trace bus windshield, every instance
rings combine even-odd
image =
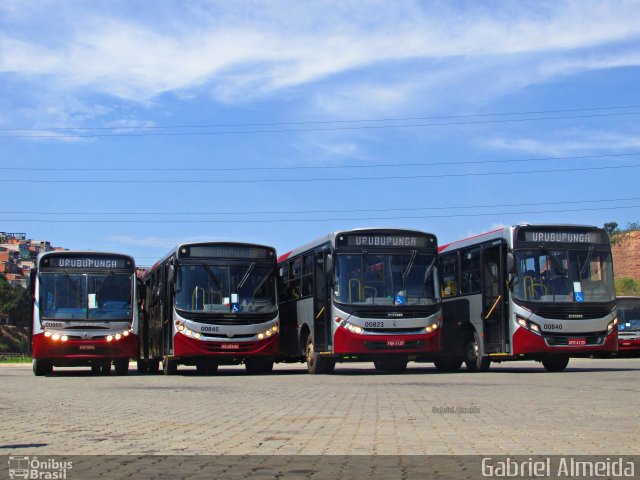
[[[176,282],[176,309],[193,312],[244,313],[270,313],[275,312],[277,307],[276,296],[276,285],[275,268],[271,266],[258,265],[254,262],[238,265],[220,265],[210,264],[203,261],[199,264],[179,266]]]
[[[640,300],[637,304],[628,306],[625,305],[623,306],[618,305],[618,314],[619,320],[618,327],[620,332],[627,331],[640,331]]]
[[[512,283],[513,287],[514,298],[529,302],[558,302],[571,303],[594,302],[609,302],[614,300],[614,289],[612,261],[610,252],[602,251],[596,251],[592,248],[580,251],[572,250],[548,250],[544,248],[515,251],[516,265],[515,277]]]
[[[54,273],[43,273],[40,277],[40,291],[41,315],[43,319],[57,319],[103,321],[126,320],[131,318],[132,310],[132,275],[119,273],[84,274],[61,272]]]
[[[439,301],[439,289],[437,285],[436,256],[432,254],[420,254],[415,251],[406,253],[368,253],[364,251],[359,254],[338,254],[335,272],[334,297],[337,302],[348,304],[383,305],[431,305]]]

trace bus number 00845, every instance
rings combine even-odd
[[[564,327],[560,324],[544,324],[543,326],[544,330],[562,330],[563,328]]]
[[[382,328],[385,326],[384,322],[380,321],[374,321],[370,322],[364,322],[364,327],[367,328]]]

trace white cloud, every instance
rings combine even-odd
[[[486,141],[483,145],[493,149],[533,155],[556,156],[565,156],[587,154],[623,153],[627,151],[638,151],[640,147],[640,134],[634,133],[599,131],[591,131],[580,129],[574,129],[557,132],[546,138],[509,138],[495,137]]]
[[[36,76],[47,80],[50,87],[70,90],[87,88],[131,101],[147,102],[164,93],[206,88],[223,101],[237,102],[374,66],[384,69],[389,62],[456,59],[467,62],[490,57],[530,55],[537,53],[564,52],[637,39],[640,29],[640,8],[636,2],[578,2],[473,4],[473,7],[408,2],[321,2],[299,5],[295,2],[208,4],[199,5],[199,12],[178,13],[181,5],[171,4],[161,21],[143,9],[139,17],[130,19],[131,10],[115,13],[68,8],[56,13],[50,4],[39,16],[52,28],[51,15],[60,24],[59,30],[46,36],[50,43],[39,43],[36,24],[29,22],[21,32],[20,16],[11,16],[17,23],[0,38],[0,72],[26,77]],[[538,78],[588,69],[640,63],[636,55],[620,59],[601,51],[599,58],[540,65]],[[400,81],[390,86],[370,82],[361,96],[396,105],[409,102]],[[330,112],[331,102],[320,94],[323,103]]]

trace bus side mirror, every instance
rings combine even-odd
[[[36,298],[35,297],[35,287],[37,275],[37,271],[36,270],[32,270],[30,271],[29,280],[29,290],[31,294],[32,299],[35,303]]]
[[[329,286],[333,286],[334,281],[333,270],[333,255],[329,253],[326,257],[325,266],[325,272]]]
[[[515,265],[513,253],[509,252],[508,254],[507,252],[506,262],[507,274],[511,274],[516,272],[514,272]]]

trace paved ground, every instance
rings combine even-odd
[[[256,454],[260,455],[371,454],[391,455],[438,454],[525,455],[640,454],[640,418],[637,405],[640,398],[640,359],[589,360],[573,358],[566,372],[550,374],[535,362],[497,364],[487,373],[440,374],[429,364],[411,364],[407,373],[396,375],[376,373],[370,364],[339,364],[331,376],[309,376],[301,366],[279,365],[271,376],[247,376],[242,367],[223,367],[217,375],[204,377],[185,369],[176,377],[130,375],[126,377],[93,377],[84,369],[62,369],[47,377],[33,377],[29,365],[0,365],[0,455],[156,454]]]

